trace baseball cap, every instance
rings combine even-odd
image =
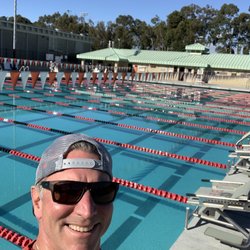
[[[98,142],[93,138],[83,134],[67,134],[69,135],[62,136],[56,139],[43,153],[37,169],[36,174],[35,185],[41,180],[46,177],[56,172],[61,171],[66,169],[77,168],[81,168],[94,169],[102,171],[108,174],[112,178],[112,160],[111,156],[107,150],[102,144]],[[64,159],[64,155],[68,150],[71,145],[75,143],[80,141],[84,141],[90,143],[95,147],[99,154],[100,160],[80,158],[81,159]]]

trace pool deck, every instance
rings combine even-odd
[[[188,225],[188,229],[184,229],[184,230],[179,237],[176,242],[172,245],[171,250],[212,250],[223,249],[227,250],[240,249],[222,243],[218,240],[212,237],[208,236],[204,234],[205,231],[208,227],[217,229],[222,230],[227,233],[235,235],[240,235],[238,232],[228,229],[225,227],[217,225],[213,223],[206,222],[197,217],[193,217],[190,221]],[[232,215],[235,215],[234,220],[240,225],[244,225],[249,231],[250,227],[250,213],[244,212],[232,212]],[[249,182],[250,180],[248,176],[240,173],[238,174],[230,175],[226,175],[225,180],[230,181]]]
[[[218,90],[233,91],[246,93],[250,93],[250,83],[247,83],[247,81],[250,81],[250,80],[239,80],[235,79],[235,80],[225,82],[215,81],[214,82],[212,81],[208,83],[192,83],[180,81],[176,81],[172,82],[170,81],[166,83],[167,82],[158,82],[160,83],[175,86],[186,87],[190,87],[204,89]]]

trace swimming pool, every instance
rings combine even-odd
[[[100,89],[95,86],[91,85],[73,90],[62,84],[62,91],[55,92],[46,85],[46,89],[37,88],[32,90],[29,84],[24,92],[18,84],[15,91],[6,83],[0,98],[1,105],[0,116],[0,148],[12,149],[36,156],[40,156],[45,148],[56,138],[62,134],[76,132],[85,133],[100,140],[106,140],[105,145],[112,155],[114,163],[114,177],[177,194],[185,197],[187,193],[193,193],[203,184],[200,179],[222,179],[227,171],[223,167],[227,165],[229,151],[233,149],[232,145],[245,133],[249,131],[250,116],[248,117],[250,104],[241,101],[249,94],[220,91],[185,89],[180,92],[180,88],[153,84],[117,84],[116,88],[104,86]],[[186,204],[159,196],[146,192],[137,189],[121,186],[117,199],[114,204],[114,213],[112,223],[106,235],[102,240],[102,249],[158,249],[169,249],[182,231],[184,227]],[[37,161],[32,160],[2,151],[0,152],[1,162],[1,174],[0,225],[31,238],[35,238],[37,231],[36,219],[32,215],[32,210],[29,192],[30,186],[34,183],[34,179]],[[17,249],[19,248],[0,237],[0,249]],[[225,142],[224,146],[219,142]]]

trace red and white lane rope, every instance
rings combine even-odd
[[[135,126],[124,124],[122,124],[106,121],[96,119],[80,116],[76,116],[68,114],[58,113],[60,112],[50,111],[48,110],[46,111],[32,108],[28,106],[24,106],[10,105],[19,109],[26,110],[26,111],[45,112],[51,115],[62,116],[70,117],[74,119],[82,120],[90,122],[96,122],[120,127],[133,130],[143,131],[143,132],[156,134],[173,137],[177,137],[183,139],[198,141],[200,142],[212,144],[225,146],[230,147],[235,147],[235,144],[216,140],[198,137],[194,136],[190,136],[182,134],[174,133],[161,130],[152,129],[150,128],[146,128]],[[6,120],[6,119],[0,117],[1,122]],[[9,122],[13,122],[15,121],[9,120]],[[34,125],[34,127],[38,127],[38,125]],[[2,103],[3,106],[6,103]],[[173,120],[167,120],[169,122]],[[33,126],[31,123],[29,126]],[[206,125],[202,125],[200,126],[204,126]],[[239,133],[242,132],[241,130]],[[244,134],[246,133],[241,133]]]
[[[132,188],[148,193],[165,198],[173,200],[184,203],[188,202],[187,201],[187,197],[180,195],[161,190],[151,187],[140,184],[126,180],[114,177],[113,176],[113,181],[119,183],[120,185]],[[37,162],[39,162],[41,158],[37,156],[19,151],[17,150],[11,149],[4,147],[0,147],[0,151],[22,158],[30,160]],[[96,139],[98,141],[102,141],[97,139]]]
[[[5,227],[1,226],[0,227],[0,237],[22,248],[26,247],[26,246],[32,242],[32,240],[31,239],[27,237],[17,233]]]
[[[202,129],[206,129],[224,132],[238,134],[243,135],[247,132],[238,130],[224,128],[211,126],[188,122],[175,120],[160,118],[150,116],[130,115],[124,112],[114,111],[110,110],[109,113],[118,115],[127,116],[134,116],[143,118],[143,119],[156,121],[164,123],[176,124],[184,126],[192,127],[196,127]],[[69,103],[48,101],[40,99],[35,98],[31,98],[32,101],[43,102],[47,102],[55,104],[61,106],[70,106],[77,107],[90,110],[90,107],[86,106],[82,106],[74,105]],[[25,106],[17,106],[17,108],[27,110],[39,110],[37,109],[33,109],[29,107]],[[98,110],[105,111],[97,108],[91,108],[91,110]],[[20,96],[16,95],[15,94],[15,98],[20,98]],[[2,102],[1,104],[3,105],[7,105],[7,104]],[[9,94],[10,97],[14,94]],[[54,94],[46,94],[49,95],[53,95],[54,97]],[[50,112],[52,113],[50,114],[54,113],[56,112]],[[247,124],[242,124],[245,125],[249,125]],[[11,106],[9,103],[8,105]],[[11,105],[14,106],[16,105]]]
[[[190,157],[164,151],[147,148],[125,143],[118,142],[101,138],[94,138],[98,141],[102,143],[116,146],[133,150],[161,156],[175,159],[188,162],[195,163],[202,165],[209,166],[217,168],[226,169],[228,165],[222,163],[214,162],[193,157]],[[49,128],[46,127],[33,124],[29,124],[27,123],[14,121],[12,120],[5,119],[4,118],[5,122],[13,123],[28,126],[28,127],[36,129],[49,131],[64,134],[70,134],[70,132],[55,129]]]

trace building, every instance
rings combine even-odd
[[[210,54],[208,49],[201,44],[197,43],[190,45],[186,45],[186,52],[172,51],[160,51],[146,50],[124,49],[118,49],[110,47],[105,49],[78,54],[77,58],[82,60],[82,65],[91,62],[92,65],[102,65],[103,68],[111,66],[119,71],[132,67],[135,72],[142,73],[148,73],[152,72],[165,74],[165,79],[169,81],[202,82],[207,82],[211,80],[215,81],[226,80],[250,79],[250,55],[227,54],[213,53]]]
[[[86,52],[91,50],[92,40],[87,36],[64,32],[47,28],[42,28],[30,25],[18,23],[16,25],[16,58],[34,60],[59,60],[72,62],[76,62],[75,55],[81,52]],[[13,22],[2,20],[0,20],[0,57],[6,57],[13,58]]]

